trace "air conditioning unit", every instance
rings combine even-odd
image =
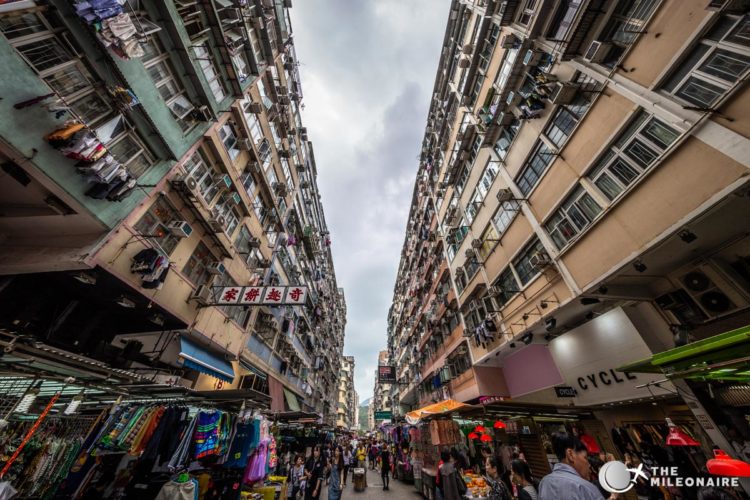
[[[251,102],[245,108],[246,112],[254,114],[258,114],[262,113],[263,107],[261,103]]]
[[[233,193],[232,193],[229,199],[230,202],[235,205],[239,205],[241,203],[242,199],[239,193],[235,192]]]
[[[195,191],[197,188],[197,181],[189,175],[183,175],[183,176],[176,178],[172,181],[173,186],[179,190],[191,191]]]
[[[505,34],[501,39],[500,44],[502,48],[506,49],[510,49],[515,47],[520,41],[520,40],[516,35],[512,34]]]
[[[220,261],[215,261],[210,264],[206,267],[206,271],[210,274],[215,275],[221,275],[225,273],[226,269],[223,263],[219,262]]]
[[[289,150],[283,149],[279,149],[278,152],[279,157],[289,159],[291,156],[291,154]]]
[[[507,106],[516,106],[521,103],[523,97],[520,93],[512,91],[508,94],[506,101]]]
[[[272,262],[268,259],[263,258],[265,259],[259,259],[257,262],[257,268],[262,269],[266,269],[270,267]]]
[[[232,186],[232,181],[231,177],[227,174],[224,174],[221,178],[219,184],[220,184],[224,185],[219,187],[226,188],[231,188]]]
[[[497,115],[496,121],[497,124],[501,126],[505,126],[510,125],[515,118],[513,114],[508,112],[502,112]]]
[[[584,56],[584,59],[590,62],[595,63],[600,63],[605,60],[613,46],[609,43],[596,40],[591,43]]]
[[[171,234],[179,238],[184,238],[188,237],[192,234],[193,230],[189,223],[186,221],[171,221],[167,227]]]
[[[283,183],[279,182],[275,182],[273,186],[273,189],[277,196],[283,197],[287,196],[288,192],[287,185]]]
[[[726,273],[713,262],[708,262],[679,273],[676,280],[706,314],[711,319],[725,315],[750,305],[747,294],[743,292],[741,286],[734,281],[729,273]]]
[[[260,239],[256,237],[250,237],[248,241],[248,246],[251,248],[259,248],[261,243]]]
[[[529,261],[530,265],[535,269],[539,270],[544,268],[550,264],[551,260],[548,254],[544,252],[538,252],[531,256]]]
[[[477,257],[477,253],[476,252],[473,248],[470,248],[465,250],[465,257],[467,260],[476,258]]]
[[[204,306],[208,305],[211,301],[212,297],[212,290],[210,286],[204,285],[199,285],[190,297],[190,300],[195,300],[199,305]]]
[[[207,222],[211,231],[215,233],[219,233],[223,232],[225,224],[225,220],[223,216],[220,216],[215,218],[209,219]]]
[[[575,97],[579,88],[577,84],[572,82],[560,82],[558,81],[553,84],[549,99],[554,104],[569,104]]]
[[[504,288],[499,286],[490,286],[488,289],[488,295],[491,297],[496,297],[500,296],[504,294]]]
[[[478,249],[482,247],[484,243],[481,239],[476,238],[472,240],[471,244],[473,248]]]
[[[474,50],[474,44],[470,43],[463,45],[462,50],[463,54],[470,55]]]
[[[508,201],[514,200],[514,196],[510,188],[502,188],[498,190],[496,197],[498,202],[500,203],[504,203]]]
[[[465,57],[461,57],[459,60],[458,67],[461,69],[465,69],[470,67],[471,61],[469,58]]]
[[[252,151],[252,146],[253,144],[251,139],[247,138],[240,138],[238,142],[238,146],[240,150],[248,151]]]
[[[294,70],[295,64],[293,60],[288,60],[284,62],[284,69],[288,71],[292,71]]]
[[[212,121],[213,117],[209,107],[204,105],[199,107],[194,110],[193,115],[196,120],[203,121]]]
[[[281,96],[282,95],[286,96],[287,94],[288,96],[288,89],[287,87],[282,85],[283,86],[276,86],[276,93]]]
[[[538,52],[532,49],[529,49],[524,56],[523,63],[527,66],[537,66],[541,61],[544,54],[542,52]]]

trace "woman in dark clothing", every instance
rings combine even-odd
[[[313,450],[313,454],[308,460],[305,466],[306,487],[305,496],[305,500],[318,500],[320,496],[325,478],[327,464],[325,459],[322,455],[320,445],[316,445]]]
[[[380,457],[381,461],[381,476],[383,483],[383,490],[389,490],[389,477],[391,457],[390,451],[389,451],[387,445],[386,447],[385,442],[381,447]]]
[[[538,500],[538,495],[530,469],[527,463],[519,459],[514,459],[511,463],[511,479],[518,489],[518,500]]]

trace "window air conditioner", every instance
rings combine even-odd
[[[180,177],[176,178],[172,181],[173,186],[179,190],[191,191],[195,191],[197,188],[197,181],[187,174]]]
[[[222,216],[218,216],[218,217],[210,219],[207,221],[210,229],[212,232],[217,233],[223,232],[225,223],[225,218]]]
[[[498,114],[496,119],[496,123],[501,126],[505,126],[510,125],[510,124],[514,119],[515,118],[512,113],[504,112],[502,112]]]
[[[516,106],[521,103],[522,99],[522,95],[520,93],[511,91],[508,95],[506,100],[506,104],[509,106]]]
[[[459,61],[458,66],[460,69],[465,69],[469,67],[471,63],[470,59],[466,57],[461,57]]]
[[[225,273],[226,269],[223,263],[219,262],[220,261],[216,261],[211,263],[206,267],[206,271],[210,274],[215,275],[221,275]]]
[[[192,294],[190,297],[190,300],[195,300],[199,305],[204,306],[208,305],[211,301],[212,295],[212,291],[210,286],[204,285],[200,285]]]
[[[193,115],[196,120],[203,121],[212,121],[213,118],[209,107],[204,105],[199,107],[194,110],[194,115]]]
[[[550,257],[544,252],[537,252],[531,256],[529,262],[532,267],[537,270],[542,269],[549,265],[551,261]]]
[[[512,192],[509,188],[501,188],[497,193],[496,197],[498,202],[502,203],[513,200],[514,196]]]
[[[473,248],[470,248],[465,250],[465,256],[467,260],[473,259],[477,257],[477,253],[476,252]]]
[[[262,112],[263,108],[261,104],[259,103],[251,102],[245,108],[246,112],[254,114],[259,114]]]
[[[584,59],[590,62],[595,63],[600,63],[605,60],[612,47],[611,43],[595,40],[591,44],[585,54]]]
[[[279,149],[278,152],[279,157],[289,159],[291,156],[291,154],[289,150],[283,149]]]
[[[510,49],[515,47],[520,41],[518,37],[513,34],[505,34],[501,39],[500,46],[505,49]]]
[[[250,237],[248,240],[248,246],[251,248],[259,248],[261,243],[260,239],[256,237]]]
[[[578,85],[572,82],[558,82],[560,81],[554,83],[548,99],[554,104],[568,104],[574,99],[578,91]]]
[[[186,221],[173,221],[169,223],[168,228],[171,234],[179,238],[184,238],[188,237],[192,234],[193,230],[189,223]]]
[[[482,247],[484,243],[481,239],[476,238],[474,239],[473,239],[471,244],[473,248],[478,249]]]
[[[542,58],[543,54],[542,52],[538,52],[532,49],[528,49],[523,59],[524,65],[529,66],[537,66],[540,62]]]
[[[288,192],[287,185],[283,183],[279,182],[275,182],[273,186],[274,191],[278,196],[283,197],[287,196]]]
[[[474,50],[474,44],[470,43],[463,45],[462,50],[463,54],[470,55]]]
[[[281,96],[281,95],[285,95],[284,96],[288,95],[288,89],[286,86],[280,85],[282,86],[276,86],[276,93]]]
[[[243,139],[239,139],[238,144],[239,149],[242,150],[247,151],[251,151],[252,149],[252,140],[248,138],[241,138]]]

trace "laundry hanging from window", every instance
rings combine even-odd
[[[161,289],[168,273],[170,264],[169,259],[161,250],[150,248],[139,251],[133,258],[130,271],[141,275],[142,283],[142,288],[153,289]]]

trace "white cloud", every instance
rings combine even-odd
[[[314,147],[324,208],[332,239],[332,250],[339,285],[345,288],[348,310],[345,353],[356,356],[355,384],[361,401],[371,396],[378,351],[386,348],[387,313],[391,302],[417,166],[417,159],[429,104],[449,7],[449,0],[297,0],[291,12],[296,51],[299,60],[305,106],[303,120]]]

